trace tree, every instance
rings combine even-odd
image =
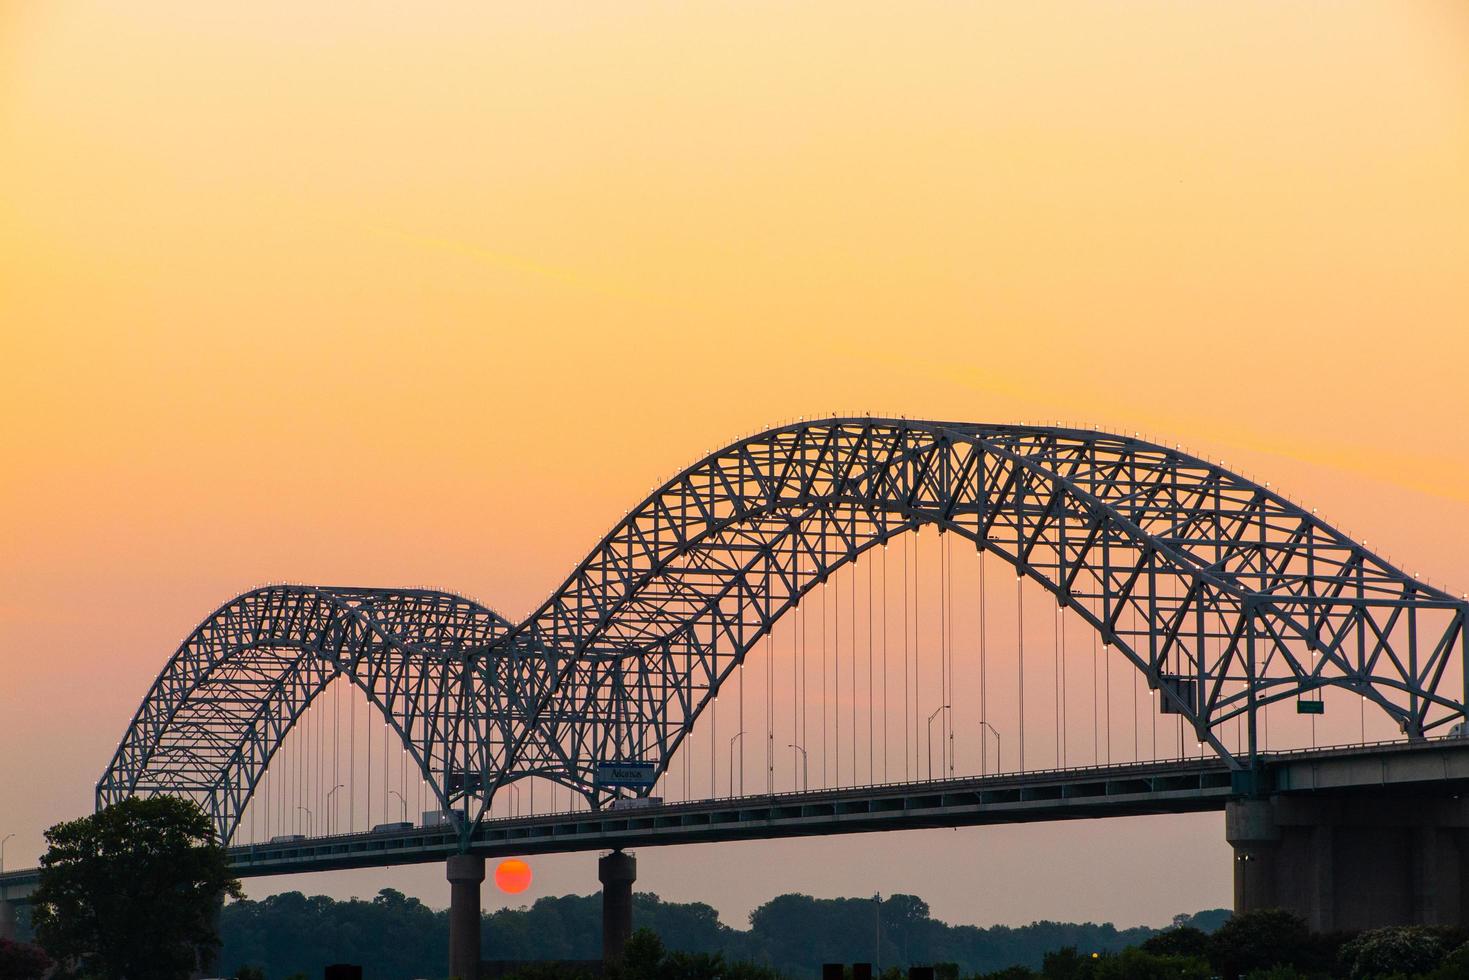
[[[1043,958],[1042,975],[1049,980],[1088,980],[1094,971],[1092,959],[1079,953],[1074,946],[1068,946],[1046,953]]]
[[[621,975],[630,978],[644,977],[649,978],[655,976],[666,954],[665,947],[656,933],[646,928],[640,928],[633,933],[624,946],[620,960],[610,972],[615,977]]]
[[[1041,975],[1024,966],[1017,965],[978,975],[977,980],[1037,980]]]
[[[76,962],[84,972],[109,980],[173,980],[185,977],[212,958],[219,945],[217,914],[224,897],[241,897],[240,884],[230,876],[226,852],[217,844],[212,821],[195,803],[173,796],[125,799],[90,816],[51,827],[45,834],[49,847],[41,862],[41,880],[33,901],[33,923],[39,943],[56,959]]]
[[[1231,980],[1249,972],[1281,965],[1299,966],[1311,959],[1315,948],[1304,920],[1290,912],[1279,909],[1263,909],[1237,914],[1217,930],[1211,938],[1210,961],[1227,980]]]
[[[52,968],[52,961],[40,947],[30,944],[0,939],[0,980],[38,980]]]
[[[1210,951],[1210,937],[1201,930],[1187,925],[1176,925],[1144,941],[1140,946],[1142,950],[1153,954],[1207,959]]]
[[[780,980],[780,975],[764,967],[744,962],[726,962],[721,954],[669,952],[654,931],[644,928],[636,930],[628,941],[618,962],[609,965],[605,976],[613,980]]]
[[[1092,976],[1098,980],[1207,980],[1212,974],[1209,963],[1202,959],[1183,956],[1154,954],[1135,948],[1129,948],[1116,955],[1098,959]]]

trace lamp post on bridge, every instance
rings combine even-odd
[[[337,783],[326,795],[326,803],[328,808],[326,814],[327,832],[329,835],[333,832],[336,823],[332,797],[339,789],[344,788],[345,784]]]
[[[4,892],[0,889],[0,940],[7,941],[14,941],[16,937],[16,923],[14,907],[7,899]],[[16,834],[12,833],[0,838],[0,873],[4,872],[4,845]]]
[[[809,773],[807,753],[805,748],[795,743],[790,743],[788,746],[801,753],[802,763],[802,787],[803,791],[809,790]]]
[[[987,720],[981,719],[980,723],[982,727],[982,737],[983,735],[983,729],[988,729],[994,736],[996,740],[997,752],[997,757],[996,773],[1002,771],[1001,737],[999,732]],[[986,747],[982,745],[981,775],[984,775],[984,768],[987,763],[987,754]]]
[[[387,794],[398,797],[402,806],[402,821],[406,823],[407,821],[407,807],[406,800],[400,791],[390,789]]]
[[[948,709],[949,705],[942,705],[931,713],[928,719],[927,732],[927,741],[928,775],[930,780],[933,780],[932,751],[932,725],[935,718]]]
[[[297,805],[296,810],[304,812],[307,818],[307,836],[313,836],[313,831],[314,817],[310,809],[301,805]]]
[[[734,768],[733,764],[734,746],[736,741],[741,741],[746,732],[742,729],[730,738],[729,743],[729,771],[730,787],[729,796],[734,797]],[[740,778],[741,788],[741,795],[743,792],[743,766],[741,766]]]

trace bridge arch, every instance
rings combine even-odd
[[[465,675],[484,672],[495,661],[473,656],[511,626],[496,613],[457,595],[425,590],[389,590],[272,586],[241,594],[204,619],[170,658],[136,713],[96,790],[99,807],[127,795],[165,792],[194,799],[214,818],[221,840],[230,839],[277,750],[313,701],[337,679],[355,686],[401,740],[442,807],[448,808],[463,790],[449,784],[450,773],[477,772],[495,764],[483,757],[507,741],[509,710],[477,711],[494,722],[466,739],[464,695],[486,689]]]
[[[1454,697],[1441,691],[1451,659],[1464,669],[1464,603],[1400,571],[1277,493],[1205,460],[1142,440],[1083,430],[856,418],[802,423],[763,433],[712,454],[656,490],[609,533],[552,598],[521,626],[563,653],[551,694],[532,714],[514,753],[564,758],[570,775],[593,797],[590,768],[598,759],[646,759],[665,769],[691,725],[746,654],[803,595],[862,552],[929,523],[958,534],[1040,584],[1102,634],[1219,755],[1239,763],[1215,733],[1219,725],[1267,704],[1337,685],[1373,701],[1413,739],[1462,717],[1462,685]],[[577,719],[605,718],[590,730]]]

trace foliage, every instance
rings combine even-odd
[[[1174,916],[1170,928],[1192,927],[1209,934],[1218,930],[1233,914],[1232,909],[1218,908],[1204,911],[1191,915],[1179,914]]]
[[[913,896],[897,895],[881,899],[817,899],[801,895],[782,895],[754,911],[748,931],[728,927],[709,905],[665,902],[652,893],[634,895],[634,928],[650,928],[670,950],[691,954],[722,954],[725,962],[754,962],[797,977],[818,975],[821,962],[873,961],[883,965],[956,962],[963,977],[1016,964],[1039,969],[1046,951],[1072,945],[1085,953],[1116,951],[1154,935],[1153,929],[1118,930],[1110,925],[1040,922],[1020,927],[951,926],[933,919],[925,902]],[[372,900],[337,901],[294,893],[228,904],[221,915],[222,966],[256,965],[274,980],[296,971],[319,977],[325,965],[339,961],[372,964],[372,980],[394,980],[446,974],[447,915],[387,888]],[[502,909],[484,916],[481,941],[488,957],[506,960],[594,960],[600,956],[601,900],[597,894],[541,898],[528,907]],[[881,959],[872,956],[880,925]]]
[[[504,980],[596,980],[595,976],[585,970],[559,963],[529,963],[507,976]]]
[[[1341,948],[1340,960],[1350,980],[1369,980],[1394,974],[1423,974],[1436,968],[1446,955],[1441,938],[1429,930],[1416,927],[1390,927],[1365,932]]]
[[[1175,926],[1145,940],[1140,947],[1144,951],[1154,954],[1208,959],[1211,951],[1211,939],[1203,930],[1191,926],[1181,925]]]
[[[287,892],[256,901],[246,900],[227,905],[220,919],[224,940],[222,962],[226,965],[252,964],[270,978],[284,978],[297,971],[318,978],[331,963],[371,964],[374,977],[400,977],[441,976],[447,973],[447,916],[394,889],[383,889],[370,902],[356,899],[340,903],[324,896],[307,897],[298,892]],[[498,946],[485,945],[486,950],[498,950]]]
[[[213,822],[195,803],[173,796],[128,798],[87,817],[58,824],[47,831],[48,850],[41,860],[41,881],[33,900],[32,921],[38,941],[55,959],[80,962],[84,972],[109,979],[162,980],[187,977],[201,963],[209,963],[219,944],[216,917],[223,898],[240,894],[239,884],[231,877],[225,852],[216,842]]]
[[[1440,965],[1433,971],[1427,975],[1429,980],[1469,980],[1469,941],[1459,945],[1446,955]]]
[[[0,939],[0,980],[38,980],[50,970],[52,962],[49,956],[39,946]]]
[[[1270,968],[1253,970],[1245,976],[1245,980],[1308,980],[1310,975],[1301,972],[1292,966],[1278,965]]]
[[[1251,972],[1283,965],[1308,968],[1313,959],[1314,945],[1304,920],[1292,913],[1278,909],[1265,909],[1241,913],[1234,916],[1216,931],[1211,938],[1211,962],[1227,980],[1233,980]]]
[[[1082,954],[1073,948],[1064,948],[1046,955],[1041,971],[1037,972],[1019,966],[977,976],[975,980],[1208,980],[1213,974],[1209,963],[1201,958],[1152,953],[1133,946],[1117,954]]]
[[[1042,975],[1024,966],[1017,965],[986,973],[976,975],[976,980],[1034,980]]]
[[[627,944],[620,962],[610,966],[606,972],[607,980],[780,980],[781,975],[767,968],[744,962],[726,962],[721,954],[669,952],[653,930],[644,928],[636,931]]]
[[[1092,961],[1095,965],[1092,973],[1080,975],[1092,980],[1208,980],[1214,974],[1208,961],[1200,958],[1153,953],[1137,948],[1129,948],[1114,956],[1104,956]]]
[[[751,913],[751,930],[741,945],[725,946],[730,955],[770,963],[797,976],[817,975],[822,963],[864,960],[880,963],[957,963],[961,974],[999,970],[1017,964],[1036,969],[1047,951],[1071,945],[1089,952],[1118,951],[1153,934],[1149,929],[1118,930],[1110,924],[1039,922],[1020,927],[950,926],[931,918],[928,905],[913,895],[892,895],[878,902],[871,899],[816,899],[802,895],[782,895]]]

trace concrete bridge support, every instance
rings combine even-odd
[[[1230,802],[1226,809],[1226,836],[1234,851],[1235,910],[1240,911],[1277,907],[1301,914],[1314,931],[1401,925],[1469,925],[1469,801],[1445,797],[1336,797],[1311,795]]]
[[[619,959],[632,932],[632,888],[636,878],[636,858],[619,850],[599,858],[599,878],[603,886],[603,926],[602,949],[604,963]]]
[[[471,854],[454,854],[447,859],[447,877],[451,887],[449,918],[449,975],[452,980],[478,980],[481,961],[481,885],[485,877],[485,858]]]
[[[14,941],[17,936],[17,922],[15,904],[0,897],[0,940]]]

